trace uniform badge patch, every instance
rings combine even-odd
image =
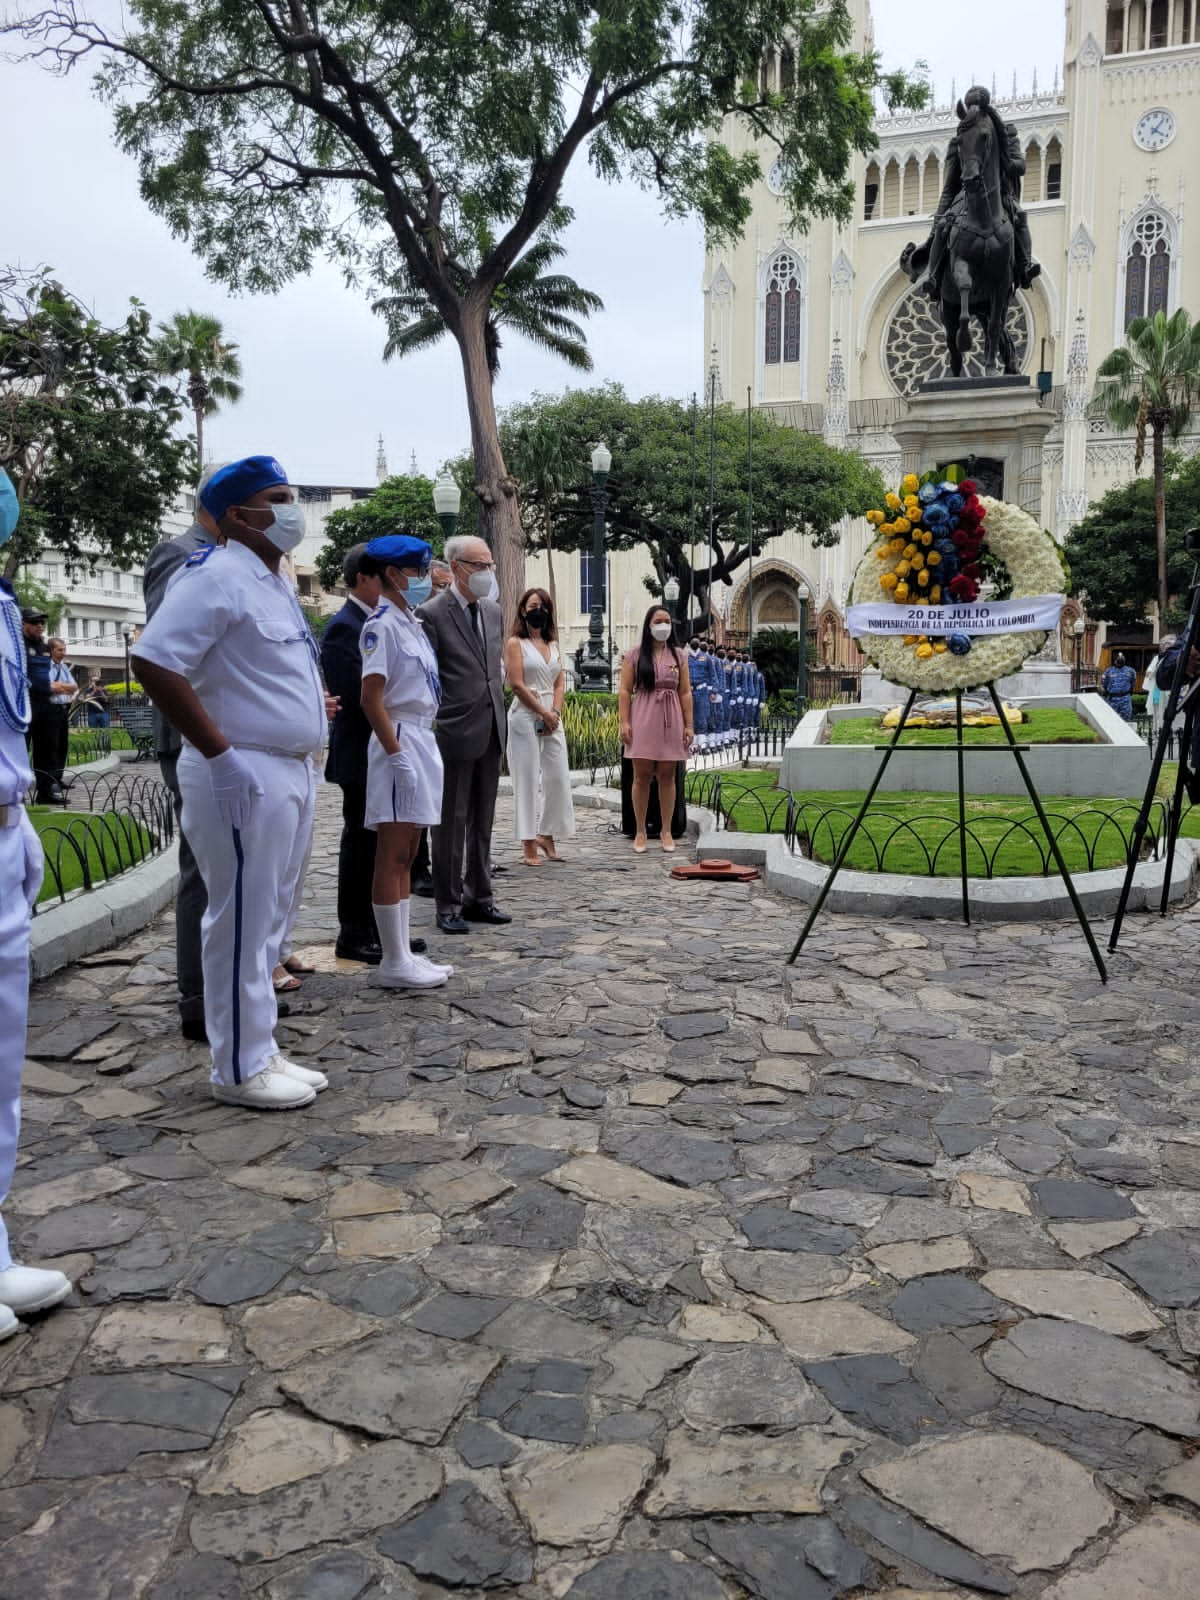
[[[378,644],[378,635],[374,630],[368,629],[362,633],[361,643],[363,654],[371,654],[376,648]]]
[[[205,562],[217,547],[214,543],[201,548],[194,552],[186,559],[185,566],[189,568],[201,566]]]

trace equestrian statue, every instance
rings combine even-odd
[[[970,317],[979,316],[985,331],[985,367],[990,371],[998,365],[1009,375],[1019,371],[1015,348],[1007,327],[1007,314],[1017,287],[1027,288],[1042,270],[1033,259],[1028,221],[1020,203],[1021,180],[1026,170],[1018,132],[1013,124],[1004,122],[992,105],[988,88],[975,85],[956,106],[960,122],[948,148],[945,183],[928,242],[921,246],[906,245],[899,264],[914,283],[924,275],[923,290],[941,309],[952,375],[962,377],[964,354],[972,348]]]

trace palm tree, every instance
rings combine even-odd
[[[566,253],[563,248],[548,237],[534,242],[512,267],[495,290],[485,326],[485,348],[489,373],[493,382],[500,370],[501,326],[508,327],[582,371],[590,371],[593,364],[582,325],[573,319],[604,310],[602,299],[566,275],[545,273],[547,268]],[[407,355],[436,343],[447,331],[445,321],[420,286],[406,281],[400,292],[374,303],[373,310],[385,318],[389,330],[384,352],[385,359]],[[466,292],[474,269],[451,264],[461,278],[462,293]],[[485,255],[491,246],[486,236],[481,242]]]
[[[567,442],[562,431],[548,420],[541,420],[521,428],[513,437],[505,454],[510,467],[523,489],[540,498],[543,508],[545,549],[547,562],[547,586],[557,619],[558,612],[555,580],[552,557],[552,544],[554,503],[568,482],[569,472],[565,451]]]
[[[221,402],[236,403],[242,396],[240,363],[237,344],[227,340],[221,322],[216,317],[188,310],[174,315],[168,323],[160,323],[155,352],[159,370],[168,375],[187,374],[187,393],[195,418],[197,460],[200,468],[204,465],[203,438],[203,418],[215,414]]]
[[[1127,330],[1125,346],[1115,350],[1099,365],[1096,404],[1118,430],[1136,429],[1135,471],[1140,471],[1144,459],[1147,430],[1152,436],[1156,529],[1158,627],[1164,628],[1168,602],[1165,497],[1165,438],[1177,439],[1188,427],[1200,395],[1200,322],[1194,323],[1182,307],[1169,317],[1162,311],[1132,320]]]

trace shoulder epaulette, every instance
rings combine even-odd
[[[369,615],[367,620],[372,621],[384,615],[389,608],[389,601],[382,601]]]
[[[204,564],[218,546],[214,543],[200,548],[188,556],[184,564],[185,568],[191,568],[198,567]]]

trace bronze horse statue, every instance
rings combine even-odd
[[[1016,288],[1018,243],[1013,217],[1025,222],[1016,200],[1023,161],[1008,146],[1008,128],[991,108],[985,90],[972,90],[958,108],[960,119],[947,164],[947,183],[929,243],[919,248],[909,244],[901,257],[901,268],[915,280],[928,269],[927,292],[939,301],[952,376],[962,377],[964,355],[972,349],[971,316],[978,316],[985,330],[984,365],[989,372],[999,366],[1009,375],[1019,372],[1016,350],[1007,328],[1007,314]],[[1041,269],[1026,262],[1026,282]]]
[[[952,375],[962,376],[963,355],[972,348],[970,317],[978,314],[985,330],[985,368],[990,371],[1000,364],[1006,374],[1019,371],[1014,346],[1005,324],[1014,289],[1014,229],[1002,203],[1000,146],[992,116],[973,106],[958,130],[964,203],[949,232],[946,269],[942,278],[941,314],[946,331]]]

